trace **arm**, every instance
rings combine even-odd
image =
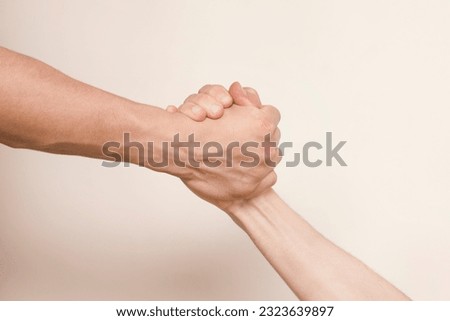
[[[408,300],[409,298],[357,259],[335,245],[324,237],[294,211],[271,189],[267,189],[261,194],[250,199],[242,198],[231,206],[224,209],[230,216],[249,236],[261,252],[298,297],[303,300]],[[251,88],[244,88],[234,85],[229,89],[235,103],[247,106],[261,107],[261,102],[256,91]],[[181,112],[187,114],[187,111],[180,108]]]
[[[174,115],[157,107],[137,103],[104,91],[71,78],[46,64],[27,56],[0,47],[0,142],[11,147],[31,149],[52,153],[76,155],[102,159],[112,159],[103,153],[102,148],[106,142],[122,142],[124,133],[128,133],[144,144],[149,141],[154,142],[154,158],[161,158],[160,142],[170,141],[182,125],[186,125],[186,119],[180,115]],[[216,85],[208,85],[200,89],[199,93],[189,96],[180,107],[192,120],[203,121],[206,117],[215,118],[223,116],[223,109],[231,106],[233,100],[224,87]],[[139,164],[139,156],[135,149],[130,149],[130,155],[126,155],[123,144],[117,151],[121,159]],[[183,170],[172,168],[154,168],[147,162],[148,168],[181,174]]]
[[[33,58],[0,47],[0,142],[15,148],[26,148],[61,154],[70,154],[98,158],[104,158],[101,147],[105,141],[118,141],[126,130],[144,130],[156,138],[168,136],[161,133],[175,119],[161,109],[156,107],[137,103],[90,86],[67,76],[55,69]],[[188,97],[180,107],[192,120],[203,121],[206,117],[214,119],[223,116],[223,109],[231,106],[233,100],[224,87],[216,85],[205,85],[199,92]],[[170,106],[167,111],[173,111],[174,106]]]
[[[335,245],[324,237],[286,204],[273,190],[269,189],[268,191],[250,200],[229,208],[228,213],[233,219],[249,236],[261,252],[297,296],[300,300],[408,300],[408,297],[357,259]]]
[[[180,177],[185,184],[197,195],[223,208],[233,203],[238,195],[248,198],[261,192],[273,184],[274,170],[261,161],[252,168],[243,168],[239,166],[226,166],[229,162],[237,164],[247,159],[240,153],[228,153],[227,147],[235,142],[262,141],[266,134],[274,134],[280,113],[273,107],[255,108],[229,108],[225,114],[219,105],[225,108],[231,106],[232,100],[225,88],[218,86],[206,86],[197,94],[189,97],[180,108],[192,119],[170,107],[169,112],[153,106],[137,103],[90,86],[69,77],[42,62],[0,47],[0,142],[15,148],[25,148],[60,154],[69,154],[111,160],[111,156],[104,153],[105,143],[114,142],[114,160],[129,162]],[[209,166],[205,161],[205,148],[209,142],[218,143],[224,152],[213,159],[219,166]],[[197,148],[192,155],[185,144],[192,133]],[[253,152],[262,160],[265,156],[264,149],[260,146]],[[177,150],[172,146],[176,135],[184,145]],[[125,142],[124,133],[130,134],[130,142]],[[142,148],[131,146],[131,141],[138,143]],[[162,160],[167,160],[167,165],[157,166]],[[189,162],[193,155],[198,162]],[[205,118],[221,118],[213,121]],[[184,164],[177,163],[176,159],[181,160]],[[248,119],[254,119],[249,124]]]
[[[152,106],[143,105],[98,89],[71,78],[43,63],[34,59],[0,47],[0,142],[15,148],[25,148],[61,154],[70,154],[98,158],[105,158],[102,152],[102,145],[108,141],[121,141],[124,132],[143,133],[145,128],[156,140],[165,138],[162,128],[168,128],[170,119],[167,112]]]

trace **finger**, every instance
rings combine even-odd
[[[264,151],[264,164],[268,169],[272,168],[272,169],[276,167],[281,161],[282,159],[282,155],[281,150],[277,147],[272,147],[267,151],[269,152]]]
[[[166,111],[168,111],[170,113],[176,113],[178,111],[177,107],[173,105],[169,105],[166,109]]]
[[[211,96],[205,93],[198,93],[200,94],[195,94],[188,97],[185,101],[194,104],[202,108],[206,113],[208,118],[215,119],[219,118],[223,115],[224,109],[221,103]]]
[[[226,108],[230,107],[233,103],[233,99],[230,94],[225,87],[224,87],[220,85],[204,85],[199,91],[199,93],[204,93],[209,95],[213,97],[222,104],[223,107]]]
[[[273,122],[277,126],[281,118],[281,115],[277,108],[274,107],[270,105],[263,105],[260,109],[264,112],[271,122]]]
[[[256,90],[250,87],[243,87],[244,91],[246,92],[249,99],[252,103],[253,105],[257,106],[261,106],[262,104],[259,96]]]
[[[275,143],[278,145],[281,138],[281,132],[279,128],[278,127],[274,130],[276,131],[271,135],[271,141],[277,142]]]
[[[258,185],[253,193],[251,197],[254,197],[259,195],[270,188],[277,183],[277,175],[273,170],[267,174]]]
[[[204,121],[207,115],[206,111],[201,107],[194,103],[190,102],[187,102],[180,106],[178,110],[190,118],[196,121]]]
[[[276,167],[282,160],[283,156],[283,154],[280,148],[279,149],[278,147],[274,149],[273,161],[276,163]]]
[[[253,102],[251,100],[247,93],[242,87],[239,82],[234,82],[230,87],[229,92],[232,97],[235,104],[242,106],[255,106]]]

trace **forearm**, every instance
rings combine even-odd
[[[73,79],[45,64],[29,57],[0,48],[0,142],[15,148],[26,148],[61,154],[70,154],[105,159],[102,149],[103,144],[109,141],[122,142],[124,133],[128,132],[135,139],[141,139],[146,135],[156,141],[166,139],[163,129],[167,130],[170,121],[168,113],[158,108],[137,103],[98,89]],[[131,160],[137,163],[137,155],[131,155]],[[122,153],[123,149],[117,151]]]
[[[296,213],[271,189],[256,198],[229,209],[229,214],[245,231],[266,258],[299,298],[303,300],[408,300],[405,295],[361,262],[326,239]]]

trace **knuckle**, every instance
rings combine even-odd
[[[227,91],[225,87],[221,85],[217,84],[213,84],[215,85],[211,85],[210,90],[215,91],[224,92],[222,91]]]
[[[223,86],[219,85],[213,85],[208,91],[209,94],[215,98],[218,99],[225,96],[226,98],[227,96],[231,97],[231,96],[228,92]]]
[[[199,89],[198,93],[201,93],[206,92],[210,89],[212,85],[211,84],[207,84],[205,85]]]
[[[195,100],[195,99],[198,94],[192,94],[188,96],[184,101],[184,103],[190,102]]]
[[[195,98],[195,101],[200,102],[207,102],[209,99],[209,95],[205,93],[198,93]]]
[[[180,105],[178,109],[182,112],[183,112],[187,110],[192,107],[193,104],[189,101],[185,101],[182,105]]]
[[[264,107],[268,112],[272,114],[279,120],[281,118],[281,114],[279,110],[275,107],[272,105],[265,105]]]

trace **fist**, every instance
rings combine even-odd
[[[172,113],[180,113],[196,121],[184,126],[189,128],[190,132],[195,134],[195,140],[200,143],[194,158],[199,161],[196,166],[188,166],[188,174],[180,177],[189,189],[203,199],[225,210],[230,206],[258,195],[275,184],[277,177],[273,169],[281,159],[277,146],[280,138],[280,132],[277,126],[281,116],[275,107],[267,105],[261,105],[257,92],[250,88],[242,88],[239,83],[234,83],[227,92],[222,86],[210,85],[203,87],[198,94],[192,95],[178,108],[170,107],[168,111]],[[205,154],[205,148],[207,144],[215,144],[214,151],[220,146],[222,154],[215,154],[212,158]],[[229,104],[231,98],[233,105]],[[253,157],[249,157],[251,151]]]

